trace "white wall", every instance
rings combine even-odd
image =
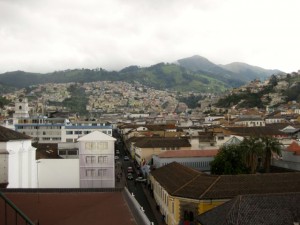
[[[17,141],[12,141],[6,142],[6,149],[9,153],[8,162],[8,188],[32,188],[36,187],[36,166],[35,162],[36,148],[33,148],[31,144],[31,140],[19,140]]]
[[[8,183],[8,154],[2,153],[0,151],[0,183]]]
[[[79,188],[79,159],[41,159],[37,161],[37,172],[38,176],[37,187],[40,188]]]
[[[171,163],[175,161],[185,166],[197,169],[198,170],[205,171],[209,171],[210,169],[210,162],[214,160],[214,157],[189,157],[179,158],[175,157],[171,158],[161,158],[158,156],[153,156],[153,163],[155,167],[155,168],[159,168],[163,166]]]

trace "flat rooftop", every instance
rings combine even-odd
[[[103,224],[108,225],[115,225],[119,224],[126,225],[137,225],[136,221],[125,199],[124,192],[86,192],[40,193],[34,193],[8,192],[4,192],[4,195],[10,200],[27,216],[35,223],[39,222],[40,225],[95,225]],[[4,200],[0,198],[0,224],[5,224],[4,215],[5,210],[4,207]],[[12,222],[7,224],[12,224],[16,216],[12,211],[9,206],[7,206],[10,217],[8,221]]]

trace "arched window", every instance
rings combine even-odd
[[[22,106],[19,106],[19,110],[22,110]]]

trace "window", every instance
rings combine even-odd
[[[52,138],[52,140],[60,141],[62,139],[59,137],[56,137]]]
[[[66,142],[70,142],[69,143],[74,141],[72,140],[74,139],[66,139]]]
[[[68,155],[78,155],[78,151],[76,150],[69,150],[67,151]]]
[[[87,150],[91,150],[92,148],[92,144],[91,146],[92,143],[91,142],[87,142],[85,143],[85,147]]]
[[[111,134],[111,131],[108,131],[108,134]]]
[[[67,136],[68,135],[72,135],[73,133],[73,131],[66,131]]]
[[[166,148],[164,147],[162,147],[161,150],[166,150]]]
[[[64,150],[59,150],[59,155],[66,155],[66,151]]]
[[[46,135],[46,133],[47,132],[43,131],[43,135]]]
[[[86,169],[85,173],[86,171],[86,175],[87,177],[91,177],[95,176],[95,169]]]
[[[43,137],[42,140],[50,140],[50,137]]]
[[[173,214],[174,214],[174,201],[172,201],[172,203],[171,208],[173,209],[171,209]]]
[[[98,142],[97,145],[97,149],[101,150],[109,148],[108,147],[108,143],[106,142]]]
[[[107,175],[107,169],[98,169],[98,176],[102,177],[106,177]]]
[[[94,156],[86,156],[86,163],[88,164],[95,163],[95,161],[96,157]]]
[[[108,149],[108,142],[86,142],[85,144],[85,148],[88,150],[103,150]]]
[[[108,163],[108,156],[98,156],[98,163]]]
[[[101,131],[105,134],[107,134],[107,131]]]
[[[224,140],[224,136],[218,136],[218,140]]]
[[[75,134],[82,134],[82,131],[75,131]]]

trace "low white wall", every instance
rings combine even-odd
[[[0,183],[8,183],[8,154],[3,154],[5,153],[1,154],[0,152]]]
[[[79,177],[79,159],[41,159],[37,161],[37,166],[38,182],[37,187],[40,188],[80,188]]]

